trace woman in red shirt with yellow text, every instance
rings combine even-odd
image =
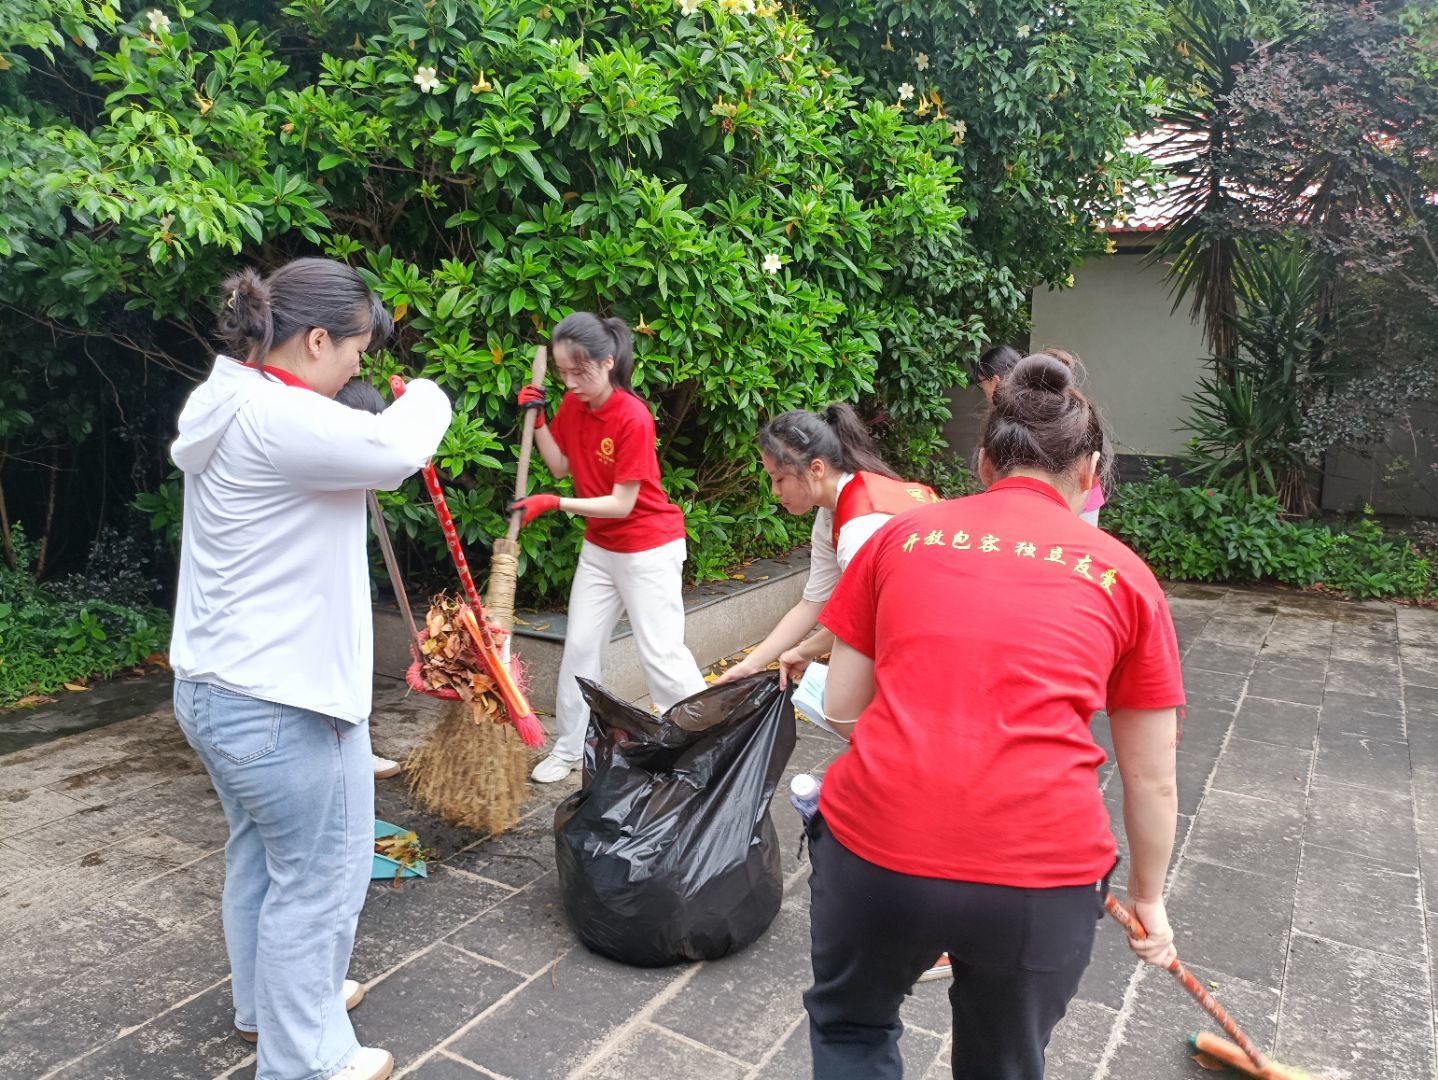
[[[1161,897],[1176,824],[1176,714],[1183,701],[1176,636],[1163,593],[1152,574],[1128,547],[1077,518],[1109,455],[1103,424],[1061,360],[1041,354],[1024,358],[999,385],[982,433],[979,471],[987,492],[901,514],[871,538],[845,573],[819,621],[836,635],[825,698],[826,714],[852,734],[851,748],[828,768],[811,831],[813,986],[806,994],[816,1079],[901,1077],[899,1005],[917,976],[941,949],[953,957],[953,1075],[962,1080],[1039,1080],[1046,1046],[1086,968],[1117,850],[1095,774],[1106,759],[1087,726],[1095,710],[1108,710],[1124,795],[1124,820],[1131,856],[1127,903],[1151,934],[1135,951],[1152,964],[1172,956],[1172,936]]]
[[[718,681],[722,683],[758,673],[777,659],[781,664],[781,685],[800,676],[811,661],[829,652],[834,638],[825,629],[808,637],[845,568],[865,542],[895,514],[940,499],[927,485],[904,481],[879,457],[869,433],[850,404],[834,403],[821,414],[796,409],[781,414],[760,428],[758,437],[763,465],[776,498],[789,514],[802,515],[817,509],[811,535],[811,566],[802,597],[744,660],[728,668]]]
[[[610,637],[622,613],[628,615],[652,698],[661,711],[706,687],[701,672],[684,643],[684,616],[681,588],[686,549],[684,516],[662,491],[656,448],[656,427],[647,405],[632,391],[633,352],[631,331],[622,320],[577,311],[559,322],[550,336],[554,365],[567,390],[553,418],[545,424],[543,387],[525,386],[519,393],[520,406],[537,410],[536,444],[555,479],[572,476],[577,498],[538,493],[516,501],[510,508],[522,510],[526,525],[543,513],[559,510],[589,519],[570,594],[564,653],[559,676],[556,711],[559,735],[550,754],[533,769],[532,779],[543,784],[563,779],[580,763],[589,714],[576,679],[600,680]]]

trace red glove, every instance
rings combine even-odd
[[[545,409],[547,392],[544,387],[532,384],[522,386],[516,398],[521,409],[531,409],[535,411],[536,418],[535,425],[536,429],[545,426],[547,420]]]
[[[510,513],[518,511],[523,514],[521,527],[526,526],[543,514],[558,510],[560,506],[560,497],[553,494],[543,493],[529,496],[513,501],[508,508]]]

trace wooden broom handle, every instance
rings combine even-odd
[[[523,424],[520,450],[517,467],[514,499],[518,500],[526,496],[529,468],[535,435],[537,417],[535,409],[526,409]],[[547,369],[547,347],[539,344],[536,348],[531,370],[530,384],[542,387]],[[516,542],[520,531],[523,516],[522,511],[515,510],[510,516],[506,537],[511,542]]]

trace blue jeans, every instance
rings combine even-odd
[[[324,1080],[342,1069],[359,1048],[341,993],[372,865],[374,798],[368,723],[357,724],[248,696],[215,685],[175,680],[174,710],[185,736],[206,767],[229,823],[223,903],[224,932],[231,966],[236,1028],[259,1032],[256,1080]]]

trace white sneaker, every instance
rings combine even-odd
[[[952,970],[951,961],[947,953],[940,955],[933,965],[922,973],[917,981],[921,983],[952,977]]]
[[[375,779],[386,779],[399,774],[403,770],[399,762],[371,753],[373,775]]]
[[[531,774],[531,780],[540,783],[554,783],[565,779],[580,763],[578,759],[569,759],[552,753],[536,765]]]
[[[346,979],[342,981],[342,991],[347,1011],[352,1010],[364,999],[366,992],[364,985],[354,980]],[[241,1039],[248,1043],[255,1044],[258,1038],[258,1032],[237,1028],[236,1033]]]
[[[361,1047],[347,1065],[332,1077],[332,1080],[387,1080],[391,1075],[394,1063],[392,1055],[387,1051],[377,1048]]]

